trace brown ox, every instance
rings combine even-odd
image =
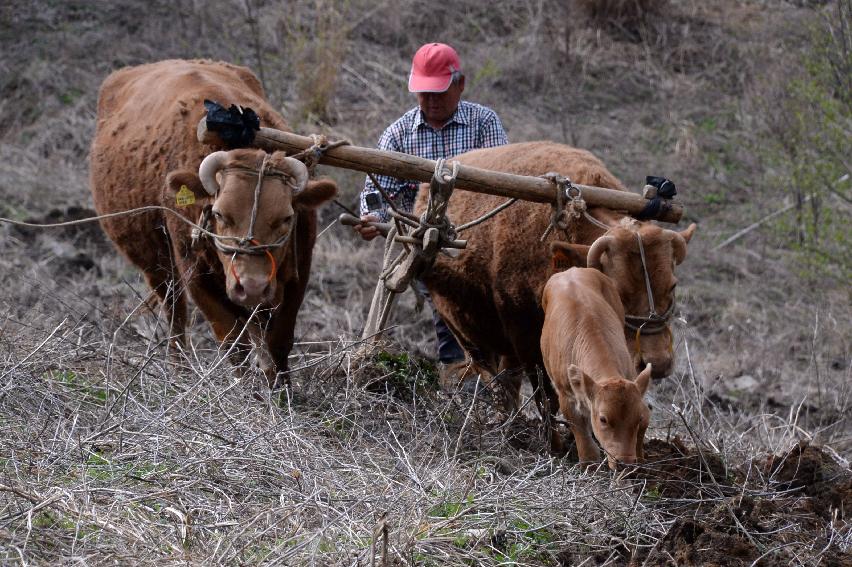
[[[119,70],[105,79],[99,94],[97,131],[91,149],[91,184],[95,206],[101,215],[151,205],[163,206],[192,221],[197,221],[205,207],[211,214],[210,231],[234,239],[214,241],[208,237],[193,247],[190,227],[173,214],[157,211],[102,220],[102,226],[121,252],[143,271],[146,281],[162,303],[175,341],[181,344],[186,324],[185,288],[211,325],[217,339],[233,346],[234,362],[241,362],[253,344],[259,346],[259,362],[271,386],[277,386],[278,373],[287,370],[287,358],[292,346],[296,316],[308,282],[316,230],[316,207],[335,196],[336,186],[330,181],[309,181],[305,165],[278,152],[269,156],[260,150],[217,151],[202,162],[208,150],[197,141],[195,128],[205,111],[202,103],[205,98],[254,109],[264,124],[286,131],[286,123],[265,100],[260,83],[248,69],[223,63],[171,60]],[[257,188],[258,200],[253,224],[251,219]],[[262,165],[265,173],[258,188],[258,173]],[[249,317],[259,307],[261,316]]]
[[[542,302],[545,318],[541,336],[541,348],[545,367],[557,392],[560,410],[568,421],[575,438],[580,462],[597,462],[600,456],[592,435],[599,441],[607,456],[610,469],[618,463],[632,464],[643,459],[643,437],[649,421],[649,409],[642,399],[650,382],[651,370],[650,364],[637,376],[623,333],[624,312],[615,284],[598,270],[589,268],[570,268],[551,277],[545,287]]]
[[[570,257],[567,265],[584,265],[589,248],[606,231],[585,219],[573,222],[569,229],[575,244],[565,242],[565,235],[554,231],[543,244],[540,239],[550,222],[551,206],[519,201],[493,218],[463,233],[469,244],[456,260],[440,256],[431,270],[423,277],[437,308],[466,349],[477,354],[478,362],[491,372],[521,367],[530,378],[543,363],[539,344],[544,317],[541,301],[544,285],[553,272],[551,243],[557,242],[556,261]],[[641,235],[656,313],[668,313],[674,299],[674,266],[685,258],[687,244],[695,229],[695,224],[680,233],[659,228],[651,223],[631,222],[624,214],[601,208],[590,208],[589,214],[610,227],[606,240],[598,244],[590,260],[615,282],[626,314],[642,317],[649,315],[650,307],[636,233]],[[576,183],[623,190],[623,185],[589,152],[550,142],[529,142],[473,151],[454,158],[464,165],[535,177],[552,171],[562,174]],[[667,324],[662,332],[641,335],[639,346],[635,345],[635,329],[624,328],[637,370],[651,362],[655,376],[665,376],[672,367],[671,335]],[[504,198],[457,190],[453,196],[447,213],[457,225],[477,218],[504,202]],[[559,409],[550,381],[544,380],[536,390],[540,404],[544,403],[543,393],[548,394],[552,414]],[[512,379],[506,383],[511,403],[516,401],[520,382]],[[424,209],[426,192],[421,190],[416,210]]]

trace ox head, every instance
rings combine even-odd
[[[681,232],[661,228],[651,223],[642,223],[629,219],[600,237],[590,246],[556,243],[552,246],[554,268],[559,269],[571,265],[586,265],[600,270],[615,282],[626,314],[625,330],[628,346],[633,354],[637,372],[650,363],[653,368],[653,377],[660,378],[669,374],[673,364],[672,336],[669,323],[674,307],[676,283],[675,266],[683,262],[687,252],[687,246],[697,227],[694,223]]]
[[[336,195],[336,184],[329,180],[309,181],[309,174],[304,164],[278,151],[270,155],[261,150],[241,149],[213,152],[202,161],[196,181],[205,191],[205,208],[209,213],[209,230],[217,235],[214,244],[225,274],[227,296],[235,303],[250,308],[275,302],[279,283],[298,276],[295,240],[300,217],[316,208]],[[167,178],[170,190],[175,191],[184,180],[187,172]]]
[[[588,414],[593,434],[607,455],[609,467],[614,470],[617,464],[633,464],[643,460],[643,445],[644,435],[649,423],[650,411],[643,398],[648,388],[651,376],[651,364],[647,365],[634,381],[616,377],[596,381],[572,363],[568,370],[568,385],[573,393],[574,399],[585,409]]]

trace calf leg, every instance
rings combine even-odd
[[[580,463],[590,464],[600,462],[600,451],[591,433],[587,420],[584,416],[573,416],[569,418],[570,420],[570,426],[575,439]]]
[[[566,381],[557,379],[555,386],[557,392],[559,408],[563,415],[568,421],[574,437],[580,463],[597,463],[600,459],[600,454],[597,443],[593,437],[588,417],[577,411],[575,395]]]

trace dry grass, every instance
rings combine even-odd
[[[125,293],[107,300],[68,303],[60,315],[54,307],[82,288],[74,282],[61,295],[43,287],[39,309],[4,314],[0,371],[1,433],[5,449],[0,476],[0,552],[6,560],[39,563],[64,556],[89,563],[190,564],[254,563],[344,565],[369,565],[375,544],[381,558],[386,534],[388,564],[575,564],[590,556],[599,565],[621,565],[632,557],[660,565],[662,549],[676,549],[666,534],[685,514],[709,533],[755,543],[743,556],[808,565],[847,551],[852,540],[844,515],[831,522],[801,503],[810,500],[799,491],[781,487],[759,456],[791,446],[802,431],[793,418],[728,412],[708,398],[702,375],[692,371],[676,377],[654,394],[654,421],[649,432],[651,461],[628,478],[592,471],[546,457],[536,423],[520,418],[498,425],[488,403],[438,394],[429,367],[367,363],[351,356],[352,337],[299,343],[292,359],[295,383],[293,394],[260,402],[252,397],[262,379],[249,369],[238,375],[210,341],[196,335],[187,354],[169,358],[162,333],[150,326],[157,320]],[[740,534],[726,514],[735,507],[744,525]],[[744,497],[761,512],[741,512]],[[685,449],[677,436],[702,450]],[[36,283],[24,274],[20,284]]]

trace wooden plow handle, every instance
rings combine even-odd
[[[330,148],[320,156],[319,163],[330,166],[391,176],[398,178],[429,182],[435,170],[436,161],[401,153],[347,145]],[[556,204],[556,191],[552,181],[539,177],[525,176],[492,171],[461,165],[458,171],[455,188],[480,193],[544,203]],[[581,191],[582,197],[590,206],[599,206],[637,216],[647,210],[650,201],[641,195],[631,192],[576,184],[572,184]],[[269,151],[282,150],[292,154],[311,148],[315,142],[312,138],[270,128],[262,127],[255,135],[254,146]],[[677,223],[684,213],[681,205],[670,200],[665,200],[654,220]],[[223,146],[217,134],[207,129],[206,118],[201,118],[197,133],[200,142],[219,147]]]

